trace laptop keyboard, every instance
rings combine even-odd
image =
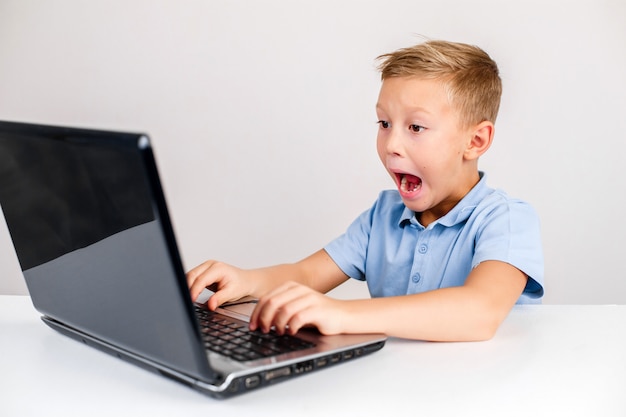
[[[275,356],[280,354],[314,347],[314,344],[290,335],[279,335],[273,332],[267,333],[256,331],[250,331],[247,324],[238,321],[227,316],[217,314],[195,305],[197,315],[200,325],[205,348],[229,357],[238,361],[246,361]]]

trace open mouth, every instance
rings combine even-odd
[[[396,174],[399,182],[399,188],[402,193],[412,193],[418,190],[421,186],[422,182],[420,178],[409,174]]]

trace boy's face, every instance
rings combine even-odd
[[[377,140],[377,148],[380,159],[394,181],[405,205],[412,210],[420,214],[421,224],[426,225],[441,217],[453,208],[479,180],[476,159],[467,158],[466,150],[472,139],[472,129],[460,127],[457,111],[451,107],[442,83],[436,80],[430,80],[411,77],[393,77],[383,80],[376,109],[379,125]]]

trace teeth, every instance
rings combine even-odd
[[[406,176],[402,176],[400,187],[403,192],[411,192],[415,191],[419,187],[419,183],[417,182],[411,182],[410,184]]]

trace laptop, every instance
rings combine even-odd
[[[304,329],[294,336],[249,332],[247,320],[254,306],[254,300],[244,300],[211,312],[200,302],[192,302],[186,283],[185,273],[168,213],[149,136],[142,133],[120,132],[0,121],[0,203],[34,307],[41,313],[43,322],[62,334],[136,365],[177,381],[216,398],[227,398],[355,359],[380,350],[385,344],[385,335],[375,334],[325,336],[313,329]]]

